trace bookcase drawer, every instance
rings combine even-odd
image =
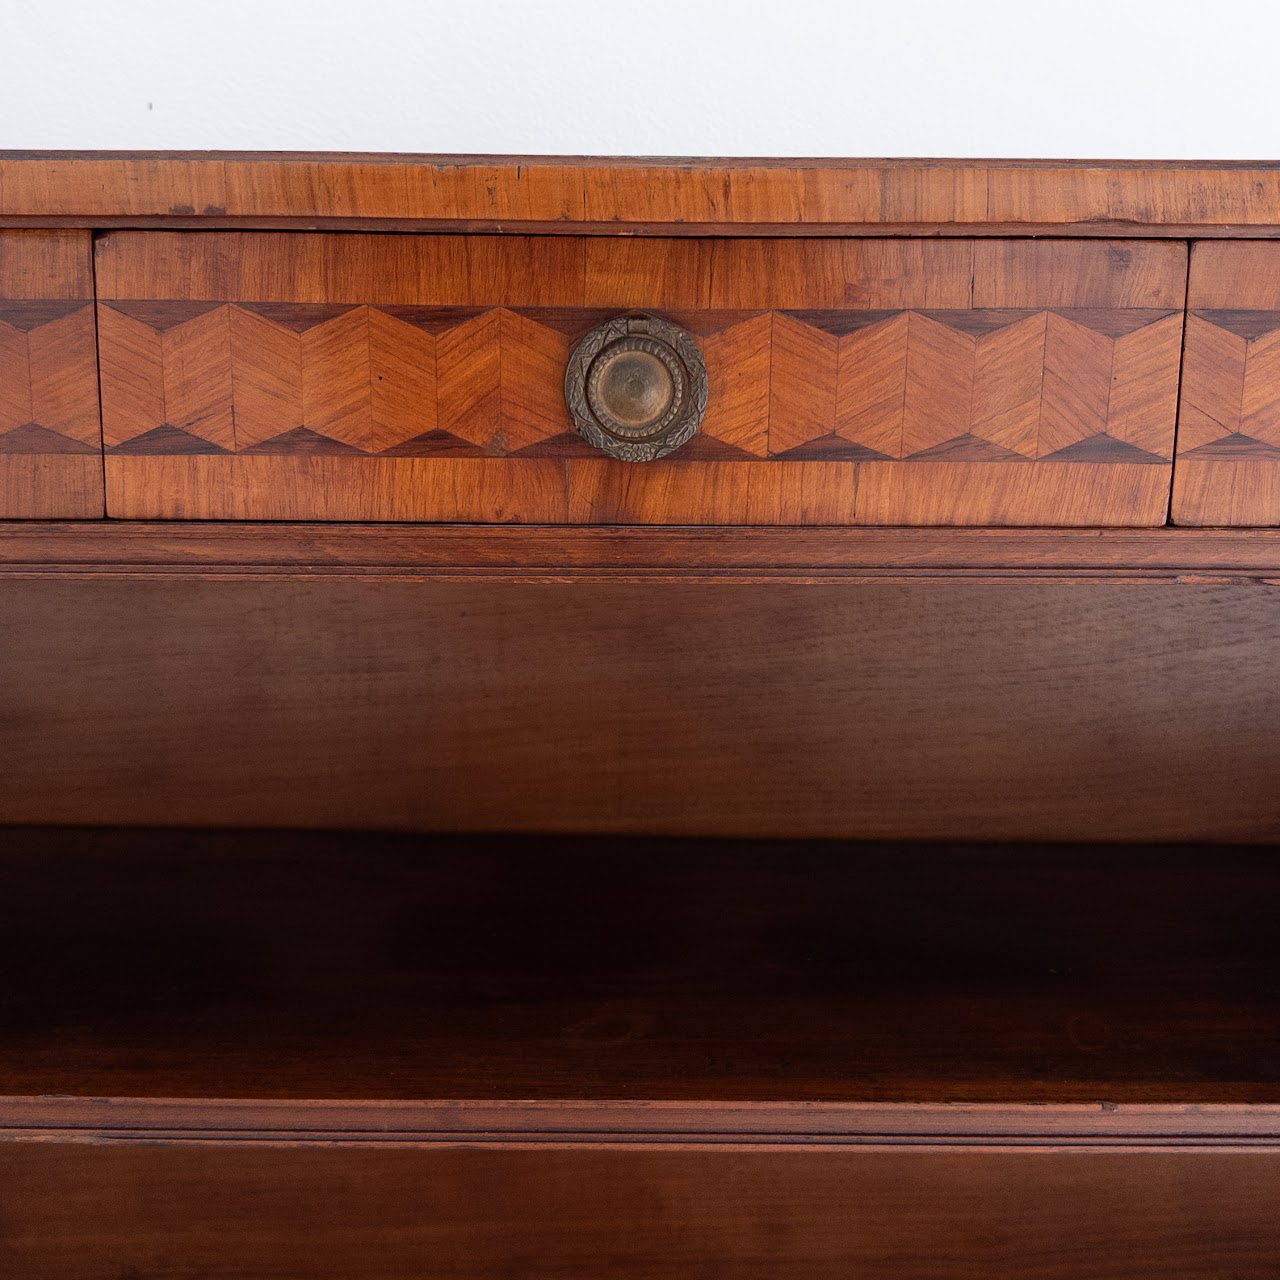
[[[1173,450],[1187,250],[1183,242],[1077,240],[668,238],[120,231],[98,238],[97,267],[108,514],[125,518],[445,521],[538,523],[1156,525],[1166,520]],[[610,458],[576,430],[566,403],[566,373],[579,341],[612,318],[652,315],[682,331],[705,367],[705,407],[696,434],[657,461]]]

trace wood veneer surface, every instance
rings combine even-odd
[[[425,1274],[450,1280],[491,1278],[663,1280],[690,1275],[837,1280],[855,1274],[901,1280],[1094,1280],[1102,1274],[1144,1279],[1271,1280],[1280,1234],[1273,1207],[1280,1196],[1280,1159],[1273,1154],[1082,1154],[583,1152],[233,1150],[0,1145],[0,1182],[7,1194],[0,1257],[14,1273],[46,1280],[88,1280],[157,1274],[182,1280],[269,1275],[277,1280],[417,1280]]]
[[[0,816],[4,821],[599,831],[680,834],[974,838],[1275,840],[1278,836],[1280,600],[1269,576],[1164,582],[973,582],[934,573],[923,581],[811,584],[679,580],[518,582],[363,575],[328,578],[84,573],[51,575],[36,569],[0,581],[5,766],[0,772]]]
[[[225,1098],[617,1099],[1179,1103],[1280,1102],[1280,994],[1273,924],[1280,893],[1273,848],[935,846],[333,834],[8,829],[0,862],[0,951],[7,980],[0,995],[0,1094]]]
[[[1280,172],[1275,165],[1240,162],[1099,162],[1095,161],[650,159],[275,153],[74,152],[0,152],[0,220],[13,225],[339,227],[454,229],[687,234],[1010,234],[1267,236],[1280,231]]]

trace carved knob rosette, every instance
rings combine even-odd
[[[575,428],[591,444],[616,459],[635,462],[651,461],[675,451],[695,434],[706,410],[708,390],[706,368],[694,341],[683,329],[660,318],[641,315],[615,318],[587,333],[571,354],[565,376],[566,403]]]

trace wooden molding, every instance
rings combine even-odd
[[[600,158],[309,153],[0,151],[0,226],[342,228],[621,233],[799,235],[1035,234],[1257,237],[1280,235],[1280,166],[1274,163],[957,160]]]
[[[0,578],[80,575],[350,577],[535,581],[808,582],[935,579],[1116,580],[1184,582],[1249,581],[1272,585],[1280,580],[1280,529],[1115,529],[647,527],[318,524],[111,521],[107,522],[0,522]]]
[[[574,1149],[861,1149],[944,1148],[950,1150],[1280,1150],[1280,1105],[1115,1105],[1106,1103],[1049,1105],[744,1102],[598,1101],[577,1099],[538,1101],[351,1101],[182,1098],[0,1097],[0,1142],[119,1143],[258,1146],[435,1147]]]

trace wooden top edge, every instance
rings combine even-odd
[[[907,227],[920,234],[972,231],[1089,234],[1101,224],[1137,235],[1165,229],[1176,235],[1265,235],[1280,227],[1280,161],[1206,161],[508,156],[361,153],[0,151],[0,225],[202,225],[203,218],[222,226],[340,227],[345,224],[401,230],[537,231],[541,233],[802,234],[856,234]]]
[[[322,524],[166,522],[13,522],[0,522],[0,576],[126,573],[136,575],[400,576],[414,578],[498,577],[523,580],[834,581],[967,576],[1027,580],[1028,576],[1193,582],[1234,581],[1280,583],[1280,529],[1173,529],[825,528]]]
[[[1280,1105],[1035,1104],[856,1104],[760,1102],[755,1103],[557,1100],[541,1102],[493,1100],[358,1101],[179,1098],[0,1097],[0,1141],[124,1142],[398,1145],[563,1146],[758,1146],[1160,1148],[1170,1146],[1277,1146],[1280,1142]]]

